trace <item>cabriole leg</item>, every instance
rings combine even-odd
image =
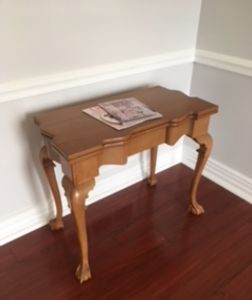
[[[74,186],[68,177],[64,175],[62,182],[63,187],[65,190],[66,195],[69,199],[72,214],[75,222],[78,238],[80,250],[80,263],[76,271],[76,275],[81,284],[91,278],[91,274],[89,265],[88,254],[88,243],[86,227],[85,201],[87,197],[90,190],[93,189],[95,182],[93,179],[83,184],[76,186]]]
[[[53,230],[57,230],[63,228],[64,226],[62,218],[62,206],[61,199],[58,187],[54,169],[55,165],[51,159],[49,158],[47,150],[45,146],[43,146],[40,152],[40,160],[42,164],[44,170],[49,183],[50,188],[53,195],[54,202],[56,207],[56,215],[55,219],[51,220],[49,224],[52,231]]]
[[[196,199],[198,187],[202,172],[210,154],[212,147],[212,140],[211,135],[207,134],[193,139],[200,145],[200,148],[196,151],[198,151],[198,157],[195,169],[191,187],[190,196],[190,204],[189,208],[192,213],[196,215],[200,215],[204,213],[204,209],[197,201],[197,197]]]

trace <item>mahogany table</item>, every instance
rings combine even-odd
[[[62,211],[62,206],[54,170],[54,161],[60,163],[64,174],[62,183],[76,226],[80,250],[80,263],[76,271],[76,275],[81,283],[91,278],[88,257],[88,242],[86,229],[85,208],[85,200],[95,184],[95,177],[99,175],[99,166],[106,164],[126,164],[128,156],[147,149],[151,151],[149,184],[153,187],[156,183],[155,169],[158,145],[163,143],[174,145],[182,135],[187,135],[199,144],[199,153],[189,196],[191,212],[196,215],[201,215],[204,211],[203,207],[197,203],[196,195],[201,174],[208,158],[212,147],[212,139],[208,132],[210,116],[218,111],[218,106],[197,98],[191,98],[178,91],[173,91],[160,87],[146,88],[84,102],[80,104],[37,114],[34,121],[39,127],[44,140],[45,146],[41,148],[40,156],[54,199],[56,207],[56,218],[50,222],[51,230],[57,230],[63,228]],[[151,120],[127,129],[118,131],[83,113],[82,109],[92,106],[96,103],[125,97],[134,97],[146,104],[163,115],[161,119]]]

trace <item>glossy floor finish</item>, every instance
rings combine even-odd
[[[41,300],[59,299],[68,300],[80,299],[91,300],[122,300],[126,299],[135,300],[141,299],[178,300],[252,300],[252,206],[203,177],[199,189],[199,198],[206,210],[206,214],[200,217],[191,216],[187,210],[187,197],[192,176],[192,171],[183,165],[178,165],[164,172],[158,174],[158,185],[154,188],[148,187],[144,181],[88,207],[87,213],[90,248],[90,261],[93,278],[81,286],[73,276],[78,260],[78,249],[74,225],[71,216],[65,217],[65,229],[54,233],[46,227],[40,229],[0,248],[0,300],[6,300]]]

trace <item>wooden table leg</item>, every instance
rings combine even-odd
[[[88,243],[86,227],[85,205],[85,201],[87,197],[90,190],[94,187],[95,183],[94,179],[89,181],[84,184],[78,185],[79,186],[74,186],[70,179],[66,176],[64,176],[62,182],[63,187],[71,205],[71,211],[75,221],[77,232],[80,250],[80,263],[76,271],[76,275],[81,284],[91,278],[91,274],[89,265],[88,254]]]
[[[40,159],[47,178],[49,183],[50,188],[53,195],[54,200],[56,208],[56,218],[50,221],[49,225],[50,225],[51,230],[57,230],[63,228],[64,226],[62,218],[62,206],[61,199],[58,187],[54,169],[55,165],[51,159],[49,158],[47,150],[45,146],[43,146],[40,152]]]
[[[148,184],[151,186],[155,186],[157,182],[157,178],[155,173],[156,169],[156,165],[157,157],[158,146],[157,146],[150,149],[150,177],[148,179]]]
[[[198,157],[192,182],[190,194],[190,204],[189,208],[192,213],[196,215],[200,215],[204,213],[204,208],[197,202],[197,198],[196,198],[198,187],[202,172],[210,154],[212,147],[212,138],[208,133],[204,135],[193,139],[200,145],[200,148],[196,151],[198,151]]]

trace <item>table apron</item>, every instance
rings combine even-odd
[[[120,164],[118,165],[126,164],[128,157],[132,155],[157,146],[161,144],[166,143],[173,146],[184,134],[194,139],[199,136],[203,135],[208,132],[209,116],[206,117],[203,117],[196,120],[191,119],[187,119],[181,122],[176,126],[162,126],[139,132],[119,142],[107,144],[104,145],[103,149],[98,151],[93,154],[86,155],[75,160],[69,161],[63,157],[60,158],[63,172],[72,181],[74,185],[82,184],[99,175],[99,167],[108,164]]]

